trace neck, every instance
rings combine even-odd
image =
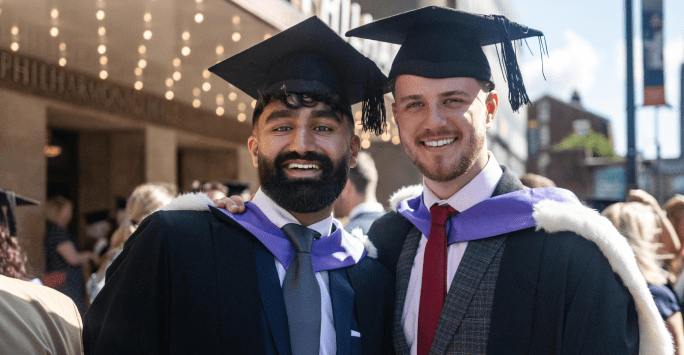
[[[332,213],[333,205],[327,207],[322,210],[316,212],[308,213],[296,213],[291,211],[287,211],[294,217],[295,217],[300,224],[307,227],[311,225],[321,221],[329,217]]]
[[[485,151],[481,157],[475,160],[471,166],[462,174],[453,179],[446,181],[438,181],[432,180],[424,176],[424,180],[425,184],[439,199],[444,200],[448,199],[459,191],[477,176],[485,167],[488,161],[488,153]]]

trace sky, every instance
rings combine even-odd
[[[627,150],[626,135],[626,80],[624,0],[509,0],[516,11],[518,22],[544,32],[550,57],[543,57],[543,70],[547,80],[542,77],[542,67],[537,40],[527,41],[534,55],[525,48],[521,67],[527,90],[533,101],[547,94],[568,102],[573,91],[577,90],[580,94],[582,104],[585,109],[608,119],[612,122],[614,147],[617,154],[624,156]],[[680,77],[681,65],[684,60],[684,8],[681,0],[663,0],[665,36],[665,81],[666,101],[672,108],[660,108],[658,113],[659,121],[658,137],[661,147],[661,158],[677,158],[680,154],[680,120],[679,116],[680,96]],[[636,148],[647,159],[656,158],[656,145],[655,124],[656,110],[652,107],[643,107],[643,82],[641,34],[641,0],[633,0],[635,95],[636,108]]]

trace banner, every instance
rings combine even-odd
[[[654,106],[665,105],[664,78],[664,63],[663,48],[664,44],[663,31],[663,9],[662,0],[642,0],[642,25],[643,47],[644,87],[644,106]]]

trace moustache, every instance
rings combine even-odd
[[[292,151],[290,152],[285,152],[278,155],[274,161],[274,165],[276,169],[282,171],[284,163],[289,160],[299,160],[314,161],[319,163],[323,172],[330,172],[333,168],[333,163],[331,159],[325,155],[321,153],[311,152],[306,152],[305,154],[301,154],[297,152]]]

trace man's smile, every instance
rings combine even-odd
[[[420,142],[423,145],[430,147],[440,147],[451,144],[456,141],[456,137],[451,137],[453,138],[449,138],[437,140],[424,140]]]

